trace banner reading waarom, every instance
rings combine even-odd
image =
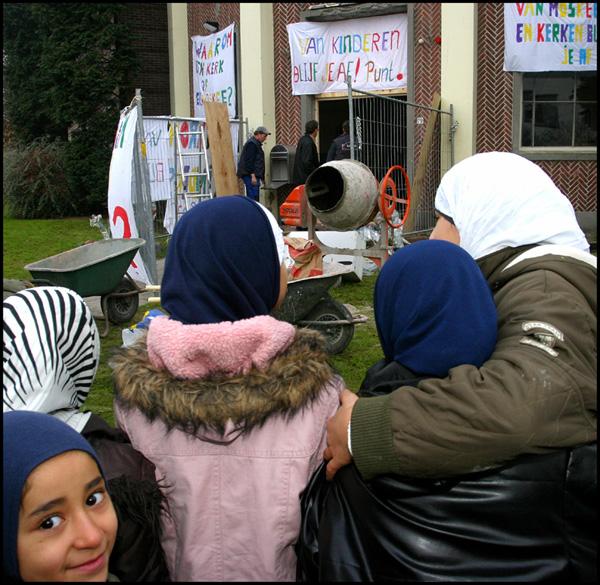
[[[193,89],[194,93],[194,117],[205,118],[203,101],[215,101],[227,104],[230,119],[236,117],[235,53],[234,40],[234,23],[219,32],[205,36],[192,36]]]

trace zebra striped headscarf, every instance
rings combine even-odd
[[[91,414],[79,412],[79,407],[84,403],[95,376],[99,361],[100,347],[98,331],[90,310],[81,297],[72,290],[61,287],[44,286],[24,290],[7,298],[3,303],[3,411],[26,410],[53,414],[80,433]]]

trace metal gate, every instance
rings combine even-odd
[[[446,111],[434,107],[410,103],[402,97],[386,96],[355,89],[349,76],[347,81],[351,157],[367,165],[380,183],[392,166],[400,165],[407,171],[411,192],[410,210],[402,229],[404,236],[431,230],[435,224],[434,205],[435,193],[442,176],[454,163],[453,137],[455,128],[452,110]],[[393,178],[399,200],[406,197],[407,187],[403,173],[394,171]],[[414,154],[419,151],[419,159],[414,161]],[[398,212],[402,217],[403,211],[398,203]]]

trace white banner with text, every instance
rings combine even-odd
[[[230,119],[236,117],[235,49],[234,44],[234,23],[221,31],[207,36],[191,36],[192,46],[193,80],[194,102],[194,117],[205,118],[203,101],[215,101],[227,104]]]
[[[353,87],[367,91],[405,88],[407,84],[407,14],[395,14],[391,15],[333,22],[300,22],[287,25],[291,57],[292,81],[292,95],[305,95],[346,91],[346,75],[351,74]]]
[[[108,208],[110,232],[113,238],[139,238],[139,233],[136,224],[132,202],[134,148],[138,148],[136,137],[138,110],[136,106],[127,111],[122,112],[120,118],[115,138],[109,172],[108,193]],[[149,278],[139,251],[138,251],[131,262],[127,272],[133,279],[148,284],[153,284]]]
[[[563,71],[594,71],[597,67],[597,44],[596,37],[597,3],[504,3],[504,31],[505,45],[504,70],[522,72]]]

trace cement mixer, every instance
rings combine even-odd
[[[408,216],[410,205],[410,186],[408,177],[404,169],[399,165],[391,166],[380,184],[367,166],[357,160],[346,159],[323,164],[310,174],[304,186],[307,204],[310,211],[308,221],[309,238],[314,240],[325,253],[358,255],[367,256],[380,266],[393,252],[388,245],[389,230],[400,228]],[[328,247],[321,242],[315,232],[315,218],[328,227],[340,231],[357,229],[371,222],[379,210],[385,219],[383,232],[378,247],[361,250],[357,250]],[[406,186],[406,198],[399,197],[396,182],[392,179],[395,173],[401,173]],[[399,203],[405,205],[402,215],[395,224],[391,218]]]

